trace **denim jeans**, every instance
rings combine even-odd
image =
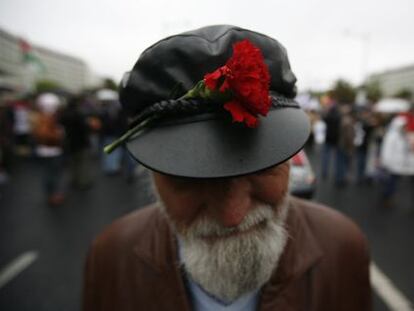
[[[63,160],[63,156],[56,156],[52,157],[41,157],[40,161],[42,168],[42,182],[44,191],[47,197],[57,194],[61,193],[63,190],[62,184],[64,165]]]
[[[330,167],[331,159],[333,156],[337,157],[337,146],[326,143],[323,145],[322,152],[321,175],[325,180],[328,176]],[[335,159],[335,164],[337,161],[337,159]]]
[[[346,181],[346,176],[350,166],[350,162],[351,158],[349,154],[339,148],[338,147],[337,154],[336,168],[335,181],[337,183],[342,183]]]
[[[121,147],[119,147],[113,151],[109,154],[103,153],[102,160],[102,167],[104,172],[108,174],[118,173],[120,171],[121,165],[122,155],[123,151]],[[114,141],[117,137],[104,137],[103,142],[104,146],[109,144]]]
[[[365,177],[365,173],[367,160],[367,150],[362,148],[358,148],[356,155],[356,159],[357,163],[356,162],[357,168],[357,180],[362,182]]]
[[[399,179],[399,176],[395,174],[391,173],[388,173],[386,177],[383,180],[383,190],[382,195],[384,199],[388,199],[392,197],[395,193],[397,188],[397,184]]]

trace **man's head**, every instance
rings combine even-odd
[[[277,166],[252,174],[240,177],[219,179],[195,179],[174,177],[154,172],[153,178],[163,207],[170,221],[178,234],[181,243],[182,257],[185,269],[196,282],[213,295],[225,301],[231,301],[247,292],[258,289],[268,280],[275,269],[286,242],[287,235],[284,229],[284,224],[287,213],[288,195],[289,163],[285,162]]]
[[[295,77],[290,67],[285,48],[277,41],[265,35],[238,27],[222,25],[206,27],[167,38],[153,45],[143,52],[132,70],[123,79],[120,90],[120,100],[126,112],[144,126],[135,138],[127,142],[128,151],[142,164],[154,171],[154,180],[165,210],[179,237],[185,269],[195,281],[212,294],[225,300],[231,300],[251,290],[257,289],[267,281],[275,268],[286,241],[284,223],[287,213],[287,198],[289,167],[287,160],[302,148],[309,134],[309,121],[294,99],[296,94]],[[247,116],[260,119],[252,129],[250,121],[245,124],[234,122]],[[186,97],[189,91],[197,87],[201,89],[196,96]]]

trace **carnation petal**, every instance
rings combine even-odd
[[[209,73],[204,76],[204,80],[205,84],[210,90],[214,90],[217,88],[218,80],[221,78],[222,74],[221,68],[220,68],[215,71],[211,73]]]
[[[226,65],[232,76],[226,75],[228,81],[229,87],[235,96],[235,99],[244,109],[252,117],[249,123],[253,128],[257,122],[256,114],[266,115],[270,107],[269,96],[270,76],[267,65],[265,64],[263,56],[260,50],[247,40],[244,40],[233,44],[233,56],[227,61]],[[247,121],[247,118],[242,119]]]
[[[233,122],[244,122],[248,127],[252,127],[253,128],[257,126],[258,122],[257,118],[244,108],[243,105],[236,101],[229,101],[231,102],[227,102],[224,106],[225,109],[230,112],[233,118]]]

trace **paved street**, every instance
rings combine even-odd
[[[334,187],[333,178],[329,181],[318,180],[317,189],[314,200],[333,207],[352,218],[362,229],[370,243],[372,259],[385,275],[392,281],[399,291],[403,294],[412,302],[414,301],[414,270],[412,266],[414,259],[414,250],[412,246],[412,236],[414,232],[414,181],[406,178],[401,179],[398,185],[398,195],[395,200],[393,208],[387,209],[381,207],[379,184],[351,184],[343,188]],[[319,172],[320,162],[319,151],[308,152],[315,172]],[[374,298],[375,310],[388,310],[376,294]]]
[[[0,310],[11,311],[34,310],[50,311],[61,310],[79,310],[82,281],[82,269],[88,246],[94,236],[106,225],[116,218],[128,212],[153,201],[147,173],[142,168],[137,170],[138,178],[134,183],[128,184],[123,176],[106,177],[102,175],[96,165],[96,178],[94,187],[86,191],[71,191],[65,204],[58,208],[50,208],[44,205],[40,189],[40,170],[32,159],[17,163],[11,182],[0,198]],[[352,185],[339,189],[334,187],[331,181],[319,181],[315,200],[332,206],[354,219],[361,227],[370,242],[373,261],[403,295],[414,302],[414,250],[411,243],[414,230],[413,182],[405,179],[401,181],[396,206],[391,209],[381,209],[379,203],[377,185]],[[375,310],[389,310],[380,295],[375,295]],[[318,152],[310,152],[310,157],[317,172],[319,164]]]

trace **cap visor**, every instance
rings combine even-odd
[[[153,127],[146,131],[142,135],[127,143],[127,148],[135,159],[143,165],[152,170],[171,175],[194,178],[214,178],[233,177],[256,172],[274,166],[287,160],[301,149],[305,143],[310,133],[310,123],[308,117],[301,109],[293,108],[281,108],[269,111],[268,116],[260,118],[259,125],[255,128],[248,128],[243,124],[233,123],[223,119],[215,119],[186,123]]]

